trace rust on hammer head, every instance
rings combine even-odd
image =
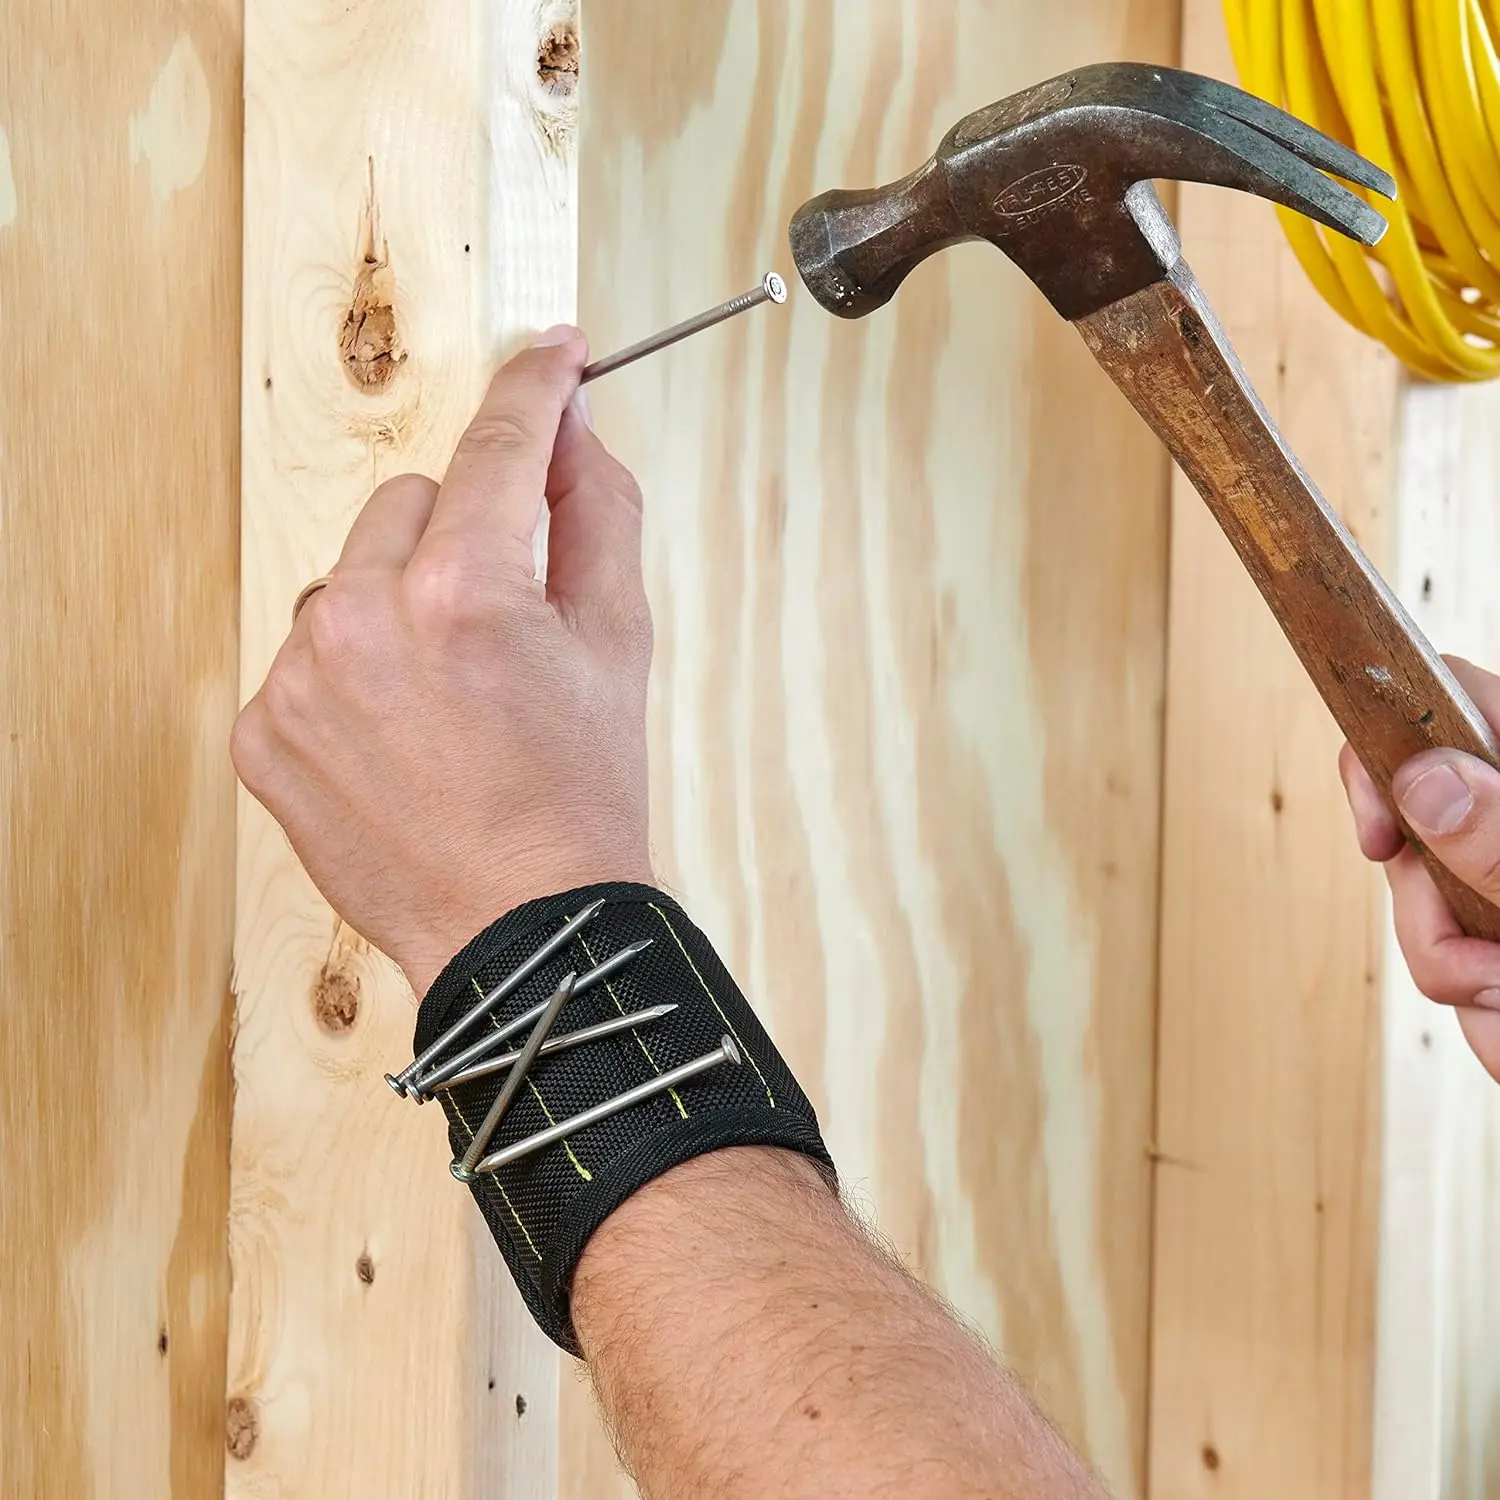
[[[976,239],[991,241],[1020,266],[1065,318],[1077,320],[1165,277],[1180,258],[1177,236],[1153,187],[1153,178],[1201,182],[1257,193],[1365,244],[1376,244],[1387,226],[1381,214],[1326,172],[1392,199],[1394,179],[1356,153],[1270,104],[1222,82],[1183,71],[1134,63],[1107,63],[1072,71],[975,112],[953,127],[928,162],[898,182],[869,190],[825,192],[799,209],[789,229],[792,253],[802,279],[825,309],[849,319],[883,307],[916,264],[949,245]]]

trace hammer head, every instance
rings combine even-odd
[[[1008,253],[1065,317],[1074,321],[1162,279],[1179,260],[1179,242],[1152,184],[1154,178],[1202,182],[1259,194],[1369,246],[1377,242],[1387,227],[1382,216],[1325,171],[1392,199],[1397,189],[1390,176],[1344,146],[1248,93],[1201,75],[1142,64],[1109,62],[1062,75],[973,113],[954,126],[927,163],[899,182],[865,191],[824,193],[799,209],[790,226],[791,249],[801,277],[822,306],[841,317],[858,318],[885,304],[915,264],[948,245],[983,238]]]

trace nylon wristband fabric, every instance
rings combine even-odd
[[[619,1204],[654,1178],[699,1154],[730,1146],[771,1146],[803,1152],[837,1182],[814,1110],[711,945],[674,899],[650,885],[613,883],[578,888],[519,906],[478,935],[447,965],[421,1002],[413,1045],[418,1056],[571,918],[600,897],[606,903],[596,916],[499,1006],[483,1026],[500,1027],[552,994],[569,971],[581,975],[630,945],[649,938],[651,944],[610,978],[566,1002],[551,1033],[553,1037],[665,1002],[677,1008],[654,1022],[538,1057],[486,1149],[492,1153],[715,1050],[728,1035],[743,1060],[718,1066],[495,1171],[478,1173],[469,1188],[533,1316],[550,1339],[571,1355],[581,1354],[568,1307],[572,1272],[590,1236]],[[503,1073],[440,1091],[454,1157],[462,1157],[505,1080]],[[463,1043],[484,1035],[477,1026]]]

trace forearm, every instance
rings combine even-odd
[[[573,1315],[602,1406],[626,1461],[649,1500],[683,1497],[877,1495],[979,1497],[989,1500],[1101,1500],[1103,1491],[1010,1378],[937,1302],[854,1225],[811,1164],[788,1153],[745,1148],[702,1156],[652,1183],[609,1218],[592,1239],[574,1275]]]

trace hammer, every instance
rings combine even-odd
[[[799,208],[790,225],[791,250],[802,281],[826,310],[858,319],[885,305],[914,266],[947,246],[982,238],[1004,251],[1080,333],[1089,349],[1186,473],[1233,545],[1345,736],[1395,812],[1389,789],[1398,767],[1424,748],[1453,747],[1500,767],[1500,747],[1492,730],[1298,463],[1257,396],[1180,250],[1180,241],[1151,180],[1200,181],[1258,194],[1370,246],[1387,228],[1383,216],[1326,172],[1393,199],[1395,181],[1346,147],[1248,93],[1197,74],[1140,64],[1110,63],[1074,70],[979,110],[955,124],[929,160],[903,180],[867,191],[828,191]],[[1500,910],[1449,874],[1401,822],[1467,934],[1500,941]]]

